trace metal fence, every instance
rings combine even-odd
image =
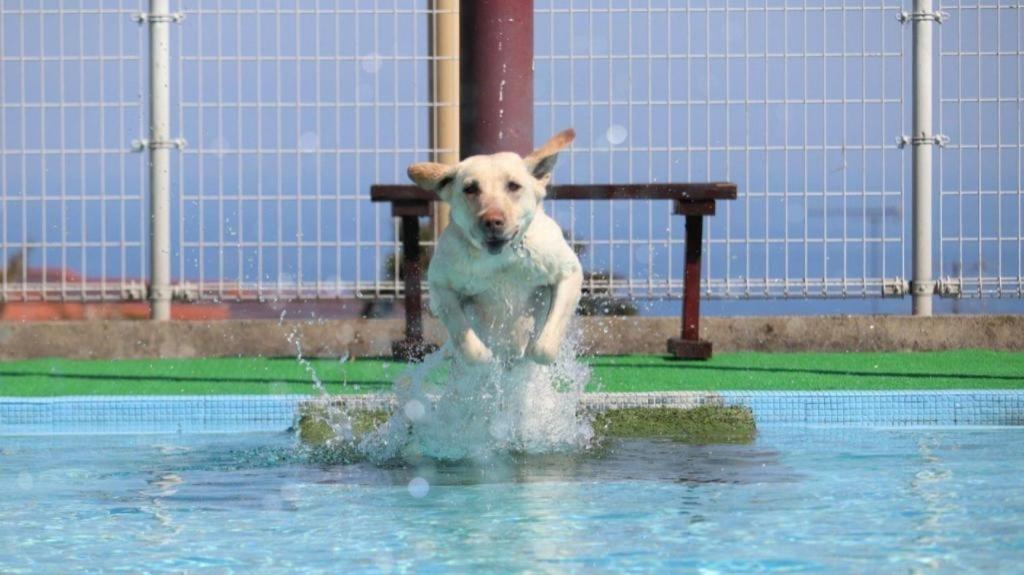
[[[143,50],[147,33],[129,18],[139,9],[138,2],[69,3],[2,0],[0,4],[0,271],[0,300],[65,299],[96,300],[120,299],[145,292],[147,218],[145,157],[129,152],[129,142],[145,136],[144,89],[147,68]]]
[[[948,17],[938,32],[937,94],[938,98],[937,129],[948,139],[938,154],[937,205],[940,271],[963,296],[1024,296],[1024,180],[1024,19],[1024,5],[1007,1],[957,1],[943,7]]]
[[[725,203],[706,231],[707,294],[730,297],[773,296],[796,297],[882,295],[883,283],[905,277],[904,223],[907,156],[895,144],[905,131],[905,29],[896,18],[901,2],[785,2],[611,3],[601,7],[574,8],[591,3],[549,2],[537,15],[538,134],[568,123],[583,128],[567,170],[569,179],[580,182],[728,180],[739,184],[740,201]],[[681,225],[658,203],[634,202],[625,210],[604,204],[573,206],[557,215],[575,237],[588,237],[585,265],[610,271],[631,294],[676,295],[682,288]]]
[[[175,29],[177,116],[182,136],[189,142],[174,170],[175,278],[190,285],[200,298],[326,298],[350,295],[377,296],[398,290],[396,228],[386,207],[369,203],[369,188],[374,183],[403,181],[405,165],[430,157],[429,11],[424,2],[360,3],[314,2],[242,3],[191,1],[179,4],[192,23]]]
[[[903,294],[910,274],[910,147],[900,145],[912,132],[910,1],[580,1],[537,0],[535,10],[535,132],[540,140],[568,125],[577,128],[578,140],[555,174],[562,184],[728,180],[739,183],[740,199],[723,205],[706,229],[705,293],[715,297],[868,297]],[[171,134],[188,143],[170,154],[171,276],[176,297],[230,300],[398,296],[397,228],[386,207],[369,203],[371,184],[403,182],[405,165],[431,157],[430,117],[436,105],[431,89],[430,3],[424,0],[302,1],[179,0],[169,6],[186,17],[170,27]],[[147,139],[148,31],[131,17],[148,10],[147,1],[84,0],[73,3],[0,0],[0,260],[16,261],[0,286],[2,300],[142,298],[148,278],[148,185],[145,155],[131,151],[131,142]],[[935,263],[945,293],[984,296],[1022,296],[1022,122],[1024,13],[1016,2],[997,0],[989,4],[959,1],[936,31],[936,131],[949,137],[936,162]],[[682,290],[682,226],[660,202],[552,202],[548,207],[578,245],[592,282],[633,297],[677,296]]]

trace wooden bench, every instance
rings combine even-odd
[[[710,183],[613,185],[560,185],[549,188],[546,200],[663,200],[673,201],[673,214],[685,216],[685,245],[684,294],[682,308],[682,328],[680,337],[668,339],[667,350],[672,357],[687,359],[708,359],[712,352],[712,343],[699,339],[700,292],[703,217],[715,214],[717,200],[736,200],[737,188],[734,183]],[[403,359],[419,359],[427,352],[423,342],[422,297],[422,268],[420,258],[420,217],[429,216],[431,203],[438,200],[435,194],[412,185],[374,185],[371,189],[371,201],[392,203],[392,216],[401,218],[401,234],[403,251],[406,333],[405,339],[392,345],[396,356]]]

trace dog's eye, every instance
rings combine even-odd
[[[521,189],[522,186],[518,183],[514,181],[509,181],[507,184],[507,190],[511,192],[515,192]]]
[[[472,183],[465,186],[464,190],[463,190],[465,194],[474,195],[481,193],[479,187],[477,183]]]

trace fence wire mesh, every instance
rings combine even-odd
[[[741,191],[737,202],[722,202],[706,233],[704,294],[729,297],[881,296],[883,281],[904,276],[906,155],[895,145],[905,126],[906,33],[897,19],[901,2],[710,2],[540,2],[537,14],[537,132],[543,134],[560,125],[576,125],[581,136],[562,175],[573,182],[679,182],[725,180],[737,182]],[[683,223],[659,203],[636,201],[624,208],[600,202],[552,207],[574,238],[585,238],[584,263],[622,292],[652,296],[681,294]]]
[[[260,2],[182,1],[179,7],[193,22],[176,30],[177,124],[190,145],[180,157],[173,177],[177,215],[175,276],[200,298],[322,298],[394,295],[398,289],[396,228],[388,207],[369,203],[369,188],[374,183],[403,181],[406,165],[430,157],[430,13],[426,2],[379,2],[354,4],[330,2]]]
[[[722,203],[705,230],[705,296],[734,298],[877,296],[909,275],[909,150],[897,144],[910,131],[910,28],[897,17],[910,9],[909,0],[708,0],[680,3],[663,0],[537,1],[535,11],[535,132],[539,140],[569,125],[580,135],[554,176],[557,183],[624,183],[729,180],[739,184],[740,199]],[[303,1],[176,0],[171,7],[187,16],[172,28],[172,134],[189,142],[172,163],[173,273],[178,295],[201,299],[386,298],[400,294],[397,229],[388,207],[369,202],[371,184],[404,182],[404,166],[433,156],[429,125],[436,105],[431,89],[431,3],[425,0]],[[147,248],[146,157],[129,151],[132,140],[146,138],[146,29],[130,19],[147,1],[100,0],[60,3],[0,0],[0,258],[6,263],[0,294],[4,300],[115,300],[145,293]],[[1024,13],[1011,0],[956,1],[936,34],[936,130],[951,138],[937,159],[936,269],[966,296],[1022,296],[1022,251],[1022,97]],[[683,225],[662,202],[549,202],[548,207],[580,249],[590,287],[636,297],[679,296],[682,288]]]
[[[146,32],[129,18],[140,9],[138,1],[47,2],[3,0],[0,4],[0,300],[117,300],[144,294],[146,217],[145,184],[145,157],[129,153],[129,142],[145,135],[144,106],[145,63],[141,54]]]
[[[949,17],[938,31],[937,91],[939,99],[937,130],[949,140],[939,151],[938,206],[939,249],[937,270],[962,296],[1024,296],[1024,206],[1024,105],[1024,5],[1006,0],[986,1],[956,0],[942,7]]]

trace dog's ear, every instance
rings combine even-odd
[[[450,185],[454,178],[456,167],[432,162],[424,162],[410,165],[407,171],[409,178],[420,187],[426,190],[438,192],[441,199],[447,200],[446,188]]]
[[[542,146],[534,151],[524,158],[527,168],[532,172],[533,176],[546,185],[550,179],[557,161],[557,156],[560,151],[572,143],[575,137],[575,131],[570,128],[558,133]]]

